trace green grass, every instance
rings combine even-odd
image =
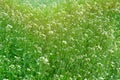
[[[56,2],[53,0],[48,0],[48,2],[41,2],[38,0],[39,3],[37,3],[33,0],[29,5],[23,2],[15,0],[0,0],[0,80],[120,80],[120,22],[120,1],[118,0],[72,0],[58,0]]]

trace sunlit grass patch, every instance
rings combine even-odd
[[[54,1],[49,5],[43,2],[45,5],[37,3],[37,6],[32,6],[36,3],[29,5],[25,3],[18,2],[15,0],[12,1],[8,0],[1,0],[0,7],[0,65],[0,79],[2,80],[6,79],[11,80],[17,79],[24,80],[116,80],[120,79],[119,74],[120,76],[120,61],[119,57],[120,53],[119,54],[120,48],[120,41],[119,43],[120,37],[119,38],[120,24],[119,22],[120,18],[120,1],[112,1],[108,0],[104,2],[101,0],[97,1],[91,0],[78,0],[74,1],[70,0],[61,1],[60,3]]]

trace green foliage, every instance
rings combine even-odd
[[[29,5],[23,2],[15,0],[0,0],[0,80],[119,80],[120,78],[120,49],[120,36],[119,38],[120,30],[120,0],[113,1],[115,0],[107,0],[103,2],[103,0],[63,0],[65,1],[59,0],[55,1],[51,0],[47,2],[41,2],[38,0],[31,2]]]

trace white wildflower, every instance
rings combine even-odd
[[[15,68],[15,65],[11,64],[9,67],[13,69]]]
[[[10,80],[5,78],[4,78],[3,80]]]
[[[88,38],[88,34],[84,34],[86,38],[87,36]]]
[[[14,27],[11,25],[9,23],[6,27],[6,31],[8,31],[12,29]]]
[[[71,76],[69,79],[69,80],[73,80]]]
[[[67,28],[64,28],[65,31],[67,31]]]
[[[50,34],[51,34],[55,33],[52,31],[47,32]]]
[[[109,51],[110,53],[114,53],[114,50],[110,49]]]
[[[63,44],[67,44],[67,41],[63,40],[65,41],[62,41]]]
[[[41,75],[41,72],[37,72],[38,75]]]
[[[86,77],[84,80],[88,80]]]
[[[46,39],[46,35],[45,34],[41,34],[41,36],[45,39]]]
[[[99,45],[96,47],[100,50],[102,50],[102,47]]]
[[[21,66],[19,65],[16,66],[18,67],[16,68],[21,69]]]
[[[100,80],[104,80],[104,78],[103,77],[99,77]]]
[[[44,64],[48,64],[49,66],[49,60],[45,57],[41,57],[37,60],[43,62]],[[39,62],[38,63],[39,65]]]
[[[29,68],[27,68],[27,71],[31,71],[31,69]]]

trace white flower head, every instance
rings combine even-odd
[[[6,27],[7,32],[8,31],[12,29],[14,27],[12,25],[8,24]]]
[[[3,80],[10,80],[5,78],[4,78]]]
[[[67,41],[63,40],[62,42],[63,44],[67,44]]]
[[[48,64],[49,66],[49,61],[45,56],[44,58],[43,56],[39,58],[39,61],[45,63],[43,64]]]
[[[49,34],[53,34],[54,32],[53,31],[49,31]]]

